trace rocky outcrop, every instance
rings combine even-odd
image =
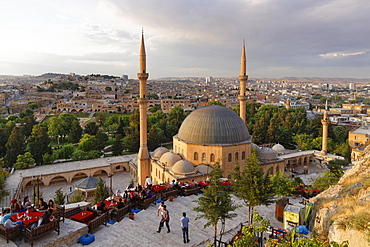
[[[345,172],[338,184],[331,187],[310,200],[314,205],[310,225],[311,230],[316,232],[320,236],[324,236],[330,241],[335,241],[339,243],[344,241],[348,241],[350,247],[355,247],[370,246],[370,211],[368,210],[370,207],[370,148],[368,147],[362,160]]]

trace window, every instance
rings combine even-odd
[[[202,162],[206,162],[206,154],[204,153],[202,153]]]
[[[194,154],[194,160],[198,160],[198,153],[196,151]]]
[[[215,155],[212,153],[210,156],[210,162],[215,162]]]
[[[245,151],[243,151],[242,154],[242,160],[245,160],[246,158]]]
[[[238,152],[236,152],[235,155],[235,160],[238,161],[239,157]]]
[[[278,167],[280,166],[276,166],[276,173],[278,173],[280,168]]]
[[[361,139],[360,136],[355,136],[354,140],[355,139],[356,140],[360,140]]]
[[[228,155],[228,162],[231,162],[232,160],[232,154],[230,152]]]

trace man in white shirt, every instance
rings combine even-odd
[[[186,213],[184,212],[183,211],[183,216],[180,221],[181,221],[181,226],[183,235],[183,239],[184,243],[187,243],[191,240],[189,240],[188,231],[188,227],[189,219],[190,218],[186,217]]]
[[[147,189],[151,189],[152,183],[152,181],[150,177],[146,176],[145,187],[146,185]]]
[[[157,213],[157,215],[158,217],[160,212],[162,217],[163,210],[162,212],[162,210],[164,205],[164,203],[162,200],[158,208]]]

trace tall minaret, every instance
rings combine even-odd
[[[328,134],[328,127],[330,123],[330,119],[329,121],[327,113],[328,107],[328,102],[326,101],[325,111],[324,112],[323,119],[321,120],[323,127],[322,147],[321,153],[322,155],[326,155],[327,154],[327,150]]]
[[[146,71],[146,57],[143,31],[142,33],[140,52],[139,61],[140,59],[140,72],[136,74],[139,80],[140,94],[138,101],[140,113],[140,146],[138,154],[138,182],[143,185],[145,184],[146,176],[150,176],[150,163],[149,154],[147,146],[147,109],[148,101],[146,97],[146,83],[149,75]]]
[[[239,77],[240,85],[240,94],[238,97],[238,98],[240,102],[240,116],[244,122],[245,124],[246,122],[246,98],[247,100],[246,93],[246,83],[248,79],[248,76],[246,72],[246,56],[245,47],[245,43],[243,40],[242,53],[240,65],[240,73]]]

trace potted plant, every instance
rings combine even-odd
[[[169,198],[168,198],[170,202],[172,202],[174,198],[173,196],[169,196]]]
[[[134,216],[135,214],[130,212],[128,215],[129,215],[129,219],[134,220]]]

